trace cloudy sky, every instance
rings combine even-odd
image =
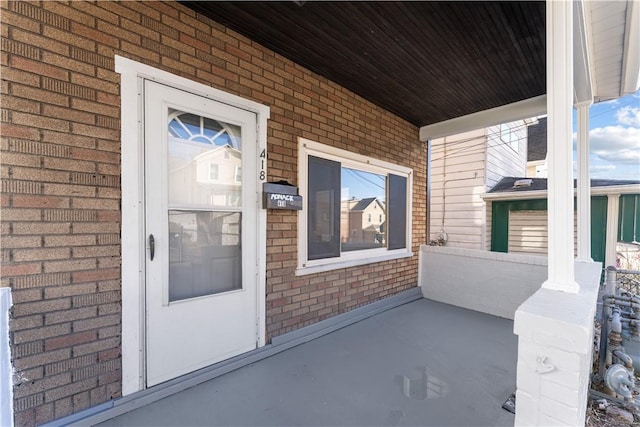
[[[640,180],[640,91],[612,101],[596,103],[590,107],[590,162],[591,178]],[[575,127],[576,120],[574,115],[574,143],[576,138]]]

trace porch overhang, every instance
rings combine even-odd
[[[546,114],[547,106],[547,99],[546,94],[532,98],[459,117],[430,125],[424,126],[420,128],[420,140],[425,141],[446,136],[483,128],[508,122],[530,118]]]
[[[545,2],[414,2],[206,2],[182,1],[191,9],[225,25],[293,61],[331,80],[420,127],[420,140],[425,140],[534,116],[546,114],[545,29]],[[636,91],[640,85],[640,4],[631,0],[599,2],[581,0],[573,2],[573,36],[574,104],[579,105],[613,99]]]

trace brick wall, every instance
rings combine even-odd
[[[14,386],[16,425],[38,425],[120,396],[121,391],[120,334],[120,118],[119,75],[114,72],[114,55],[120,55],[270,106],[271,112],[268,130],[268,179],[297,183],[297,136],[414,168],[413,250],[416,254],[425,236],[426,157],[416,127],[249,40],[173,2],[1,2],[2,68],[1,148],[2,152],[2,286],[12,287],[14,304],[10,326],[13,364],[17,373]],[[267,336],[276,336],[415,286],[417,281],[417,258],[391,261],[300,277],[295,277],[297,223],[295,211],[269,211],[267,235]]]

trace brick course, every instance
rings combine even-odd
[[[20,426],[41,424],[121,396],[120,329],[120,76],[114,72],[114,55],[120,55],[270,106],[271,115],[268,127],[268,180],[297,183],[297,136],[413,168],[414,176],[413,253],[425,236],[426,153],[418,138],[417,128],[344,89],[240,35],[176,3],[162,2],[5,1],[1,3],[2,35],[2,219],[3,247],[2,286],[12,286],[14,294],[10,335],[14,368],[21,374],[30,374],[15,383],[15,422]],[[267,217],[267,329],[268,339],[389,296],[417,285],[417,257],[298,277],[294,275],[297,253],[297,215],[289,211],[269,211]]]

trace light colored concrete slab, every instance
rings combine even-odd
[[[263,426],[397,426],[512,426],[514,416],[500,407],[515,388],[515,380],[517,343],[512,321],[422,299],[385,312],[151,404],[105,422],[100,426],[238,426],[242,425]]]

